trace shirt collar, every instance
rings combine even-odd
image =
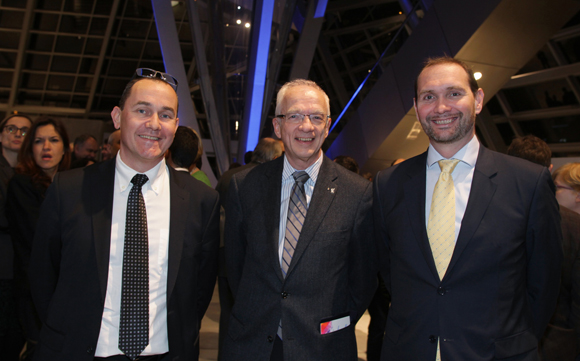
[[[310,166],[304,170],[309,176],[307,183],[315,184],[318,176],[319,172],[323,159],[323,152],[321,152],[319,158]],[[286,181],[290,181],[294,182],[293,173],[298,170],[292,167],[287,158],[284,154],[284,166],[282,178],[283,183]]]
[[[157,194],[158,194],[162,191],[163,181],[166,174],[166,167],[165,158],[163,158],[157,165],[146,172],[142,173],[136,171],[123,162],[120,156],[120,152],[118,152],[116,160],[116,174],[118,181],[119,191],[122,193],[130,190],[132,178],[137,174],[146,174],[149,180],[143,187],[148,187]]]
[[[457,159],[469,166],[473,168],[477,160],[480,144],[475,134],[470,141],[453,156],[449,159]],[[441,155],[439,154],[431,144],[429,144],[427,159],[427,167],[429,168],[436,164],[439,160],[446,159]]]

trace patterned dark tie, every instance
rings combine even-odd
[[[289,204],[285,236],[284,247],[282,258],[281,267],[285,278],[291,262],[301,231],[305,218],[307,210],[307,201],[304,186],[305,182],[309,179],[309,175],[304,171],[297,171],[293,173],[295,183],[292,189]]]
[[[129,194],[127,206],[123,260],[123,271],[119,336],[119,348],[130,360],[135,360],[149,343],[149,280],[148,237],[146,209],[142,192],[142,186],[149,180],[145,174],[136,174],[131,181],[133,185]]]

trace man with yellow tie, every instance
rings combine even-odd
[[[475,117],[483,107],[484,92],[478,86],[470,68],[463,62],[447,57],[428,60],[418,76],[415,86],[415,111],[431,144],[426,152],[379,173],[374,182],[374,202],[375,228],[380,249],[383,278],[392,297],[381,361],[431,361],[538,360],[537,344],[553,312],[558,292],[562,252],[560,246],[560,219],[552,181],[546,168],[486,149],[475,136]]]

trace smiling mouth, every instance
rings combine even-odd
[[[313,141],[315,139],[313,138],[308,138],[300,137],[295,138],[300,141],[307,142]]]
[[[456,114],[452,115],[446,116],[441,116],[434,118],[432,117],[430,120],[437,125],[446,125],[451,123],[458,119],[460,116],[460,114]]]
[[[139,137],[149,140],[159,141],[162,138],[151,136],[143,135],[139,135]]]

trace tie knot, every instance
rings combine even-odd
[[[148,177],[144,174],[137,174],[132,178],[131,182],[134,186],[141,187],[148,181]]]
[[[297,183],[302,184],[306,183],[309,178],[309,174],[304,171],[297,171],[292,174],[294,178]]]
[[[443,173],[447,173],[451,174],[458,163],[460,161],[457,159],[445,159],[438,161],[442,174]]]

